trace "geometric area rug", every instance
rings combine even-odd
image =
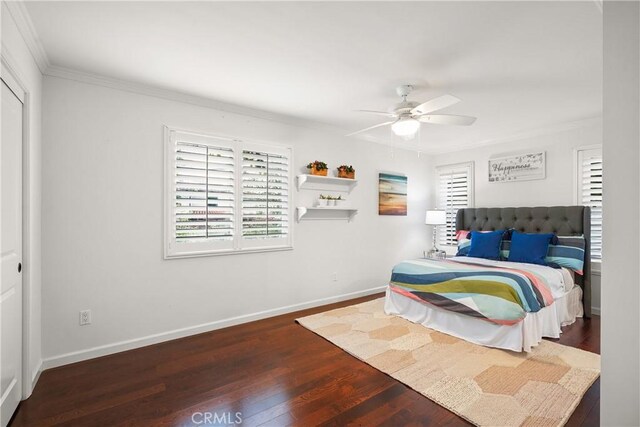
[[[588,389],[600,375],[600,355],[544,340],[529,353],[520,353],[481,346],[432,330],[399,317],[386,315],[384,311],[384,298],[374,300],[297,319],[299,324],[326,339],[355,357],[398,380],[438,404],[478,426],[561,426],[565,424]]]

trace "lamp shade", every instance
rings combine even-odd
[[[425,225],[446,225],[446,212],[443,210],[428,210],[426,212]]]
[[[406,137],[411,137],[415,135],[420,127],[420,122],[412,118],[408,117],[403,117],[405,118],[400,118],[392,124],[392,130],[397,136]]]

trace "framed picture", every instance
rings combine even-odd
[[[488,167],[489,178],[489,182],[493,183],[498,182],[509,182],[545,179],[546,175],[545,156],[545,151],[490,159]]]
[[[407,216],[407,177],[402,175],[386,173],[379,173],[379,208],[378,206],[379,215]]]

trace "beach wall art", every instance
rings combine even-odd
[[[407,177],[403,175],[384,173],[379,173],[379,205],[378,209],[379,215],[407,216]]]

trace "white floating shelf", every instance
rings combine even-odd
[[[357,184],[357,180],[353,179],[313,175],[305,174],[297,175],[297,186],[298,190],[305,189],[344,192],[350,192]]]
[[[358,211],[358,209],[341,207],[297,207],[297,217],[298,221],[305,220],[346,220],[351,221]]]

